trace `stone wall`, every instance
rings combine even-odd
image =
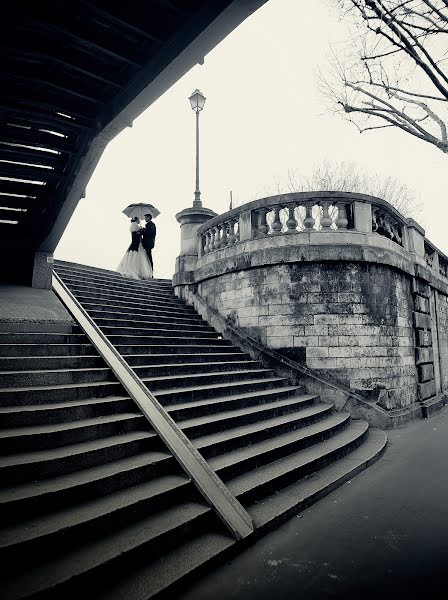
[[[326,380],[370,406],[380,406],[392,419],[405,420],[418,414],[428,416],[441,408],[448,391],[448,257],[431,243],[418,223],[404,217],[385,201],[365,195],[340,192],[311,192],[283,195],[257,200],[206,221],[197,228],[197,257],[192,256],[187,241],[182,241],[180,259],[188,255],[189,267],[176,269],[173,282],[176,294],[190,302],[205,301],[244,333],[306,368],[301,370]]]
[[[376,400],[386,409],[407,407],[417,400],[417,385],[412,318],[413,308],[410,277],[383,265],[351,262],[335,263],[322,262],[279,265],[229,273],[201,282],[197,290],[213,307],[250,335],[264,344],[313,369],[332,373],[334,378]]]
[[[434,318],[437,324],[437,339],[438,359],[435,363],[435,369],[438,374],[439,386],[438,384],[437,392],[443,392],[448,389],[448,295],[441,293],[434,289],[434,299],[435,313]]]

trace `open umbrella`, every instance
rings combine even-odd
[[[131,204],[125,208],[122,212],[130,218],[137,217],[142,220],[145,214],[151,214],[152,218],[157,217],[160,213],[160,211],[152,205],[145,203],[134,203],[136,204]]]

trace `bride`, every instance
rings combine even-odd
[[[151,279],[153,275],[152,269],[146,252],[141,242],[141,229],[138,217],[133,217],[131,220],[131,224],[130,228],[132,240],[130,245],[127,251],[117,267],[117,271],[123,275],[123,276],[135,279]]]

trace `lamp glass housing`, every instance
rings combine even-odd
[[[192,109],[197,112],[201,111],[204,107],[205,101],[206,99],[204,95],[203,95],[197,88],[189,98],[191,106]]]

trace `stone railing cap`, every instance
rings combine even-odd
[[[198,230],[198,235],[201,235],[207,228],[220,224],[224,221],[232,218],[236,218],[243,212],[255,210],[265,207],[272,207],[282,203],[287,204],[295,201],[316,200],[322,200],[326,199],[334,201],[340,200],[350,202],[362,202],[383,207],[395,217],[402,225],[407,225],[407,219],[388,202],[380,198],[361,193],[336,191],[319,191],[295,192],[262,198],[251,201],[219,215],[204,223]]]

